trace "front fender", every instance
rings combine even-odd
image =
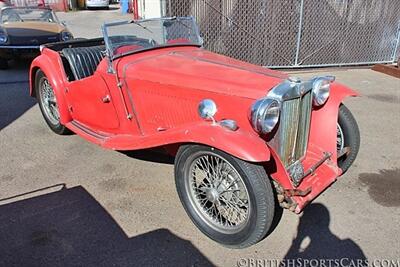
[[[270,160],[270,150],[265,141],[257,135],[247,131],[240,129],[233,131],[226,129],[217,124],[215,125],[210,125],[191,128],[184,132],[184,136],[189,137],[190,142],[204,144],[226,152],[238,158],[251,162],[264,162]]]
[[[139,138],[134,136],[122,136],[111,138],[103,143],[102,146],[118,150],[131,150],[148,148],[158,146],[162,146],[174,144],[191,143],[201,144],[216,148],[221,150],[243,160],[251,162],[264,162],[270,160],[270,150],[265,141],[256,134],[239,128],[238,130],[232,131],[222,127],[216,123],[206,122],[202,122],[182,127],[168,130],[149,136]]]
[[[310,131],[309,143],[315,144],[319,147],[324,151],[332,153],[332,157],[331,158],[333,162],[337,161],[336,141],[337,137],[337,123],[338,117],[339,107],[345,98],[351,96],[358,96],[358,93],[351,89],[339,83],[333,83],[331,87],[331,91],[330,96],[327,102],[321,107],[313,111],[312,116],[312,121]]]
[[[51,55],[43,54],[35,58],[31,64],[30,71],[30,95],[35,97],[35,77],[36,73],[39,69],[42,70],[48,79],[54,91],[58,106],[60,114],[60,123],[64,125],[72,119],[68,110],[68,106],[66,100],[64,96],[64,92],[65,88],[63,78],[65,75],[63,72],[63,66],[58,54],[54,52],[56,54],[52,54],[53,51],[46,51]]]

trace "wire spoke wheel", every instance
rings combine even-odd
[[[344,147],[345,142],[344,137],[343,131],[342,128],[338,122],[337,124],[337,150],[338,152],[342,150]]]
[[[59,112],[57,102],[55,97],[54,92],[47,78],[43,77],[40,82],[39,87],[40,98],[41,104],[43,108],[44,114],[50,122],[54,125],[58,125],[59,123],[59,117],[60,119]]]
[[[182,204],[193,223],[208,237],[228,247],[235,248],[247,247],[260,241],[266,236],[273,222],[277,203],[271,182],[263,166],[242,160],[216,148],[197,144],[181,145],[177,152],[174,170],[177,191]]]
[[[193,206],[200,217],[211,227],[219,231],[231,234],[240,231],[247,221],[250,213],[250,200],[248,191],[242,178],[236,169],[228,162],[223,158],[218,155],[211,152],[207,152],[199,155],[193,160],[189,168],[188,179],[186,189]]]

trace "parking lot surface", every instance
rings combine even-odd
[[[37,103],[28,96],[27,74],[29,62],[21,61],[13,64],[10,70],[0,72],[0,266],[130,266],[137,265],[236,266],[249,263],[253,259],[266,260],[295,259],[299,257],[307,259],[332,259],[351,258],[375,260],[388,259],[399,260],[400,250],[399,222],[400,216],[400,80],[368,69],[337,69],[307,70],[292,73],[293,76],[308,77],[330,73],[340,82],[358,91],[362,96],[349,99],[345,102],[358,121],[361,134],[361,147],[358,158],[352,168],[324,193],[299,216],[285,210],[279,225],[265,240],[247,249],[237,250],[225,248],[207,238],[192,224],[181,205],[175,190],[172,159],[150,151],[123,153],[105,150],[82,139],[76,135],[58,136],[52,133],[44,122]],[[105,11],[59,13],[60,20],[65,20],[76,37],[100,37],[100,25],[105,21],[128,18],[115,10]]]

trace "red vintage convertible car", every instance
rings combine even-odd
[[[304,80],[207,51],[201,47],[202,41],[193,18],[174,17],[167,18],[104,24],[103,38],[55,43],[42,46],[40,55],[33,61],[30,71],[30,94],[37,98],[45,120],[50,128],[57,134],[65,134],[71,131],[100,146],[116,150],[133,150],[160,147],[175,157],[175,177],[177,190],[182,203],[189,216],[199,229],[210,238],[226,246],[238,248],[250,246],[265,237],[282,206],[298,213],[348,169],[357,156],[360,140],[358,126],[351,113],[342,103],[345,97],[358,95],[354,91],[334,81],[334,76],[325,76]]]

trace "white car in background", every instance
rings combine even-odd
[[[108,9],[109,7],[109,0],[86,0],[86,8],[88,9],[101,8]]]

